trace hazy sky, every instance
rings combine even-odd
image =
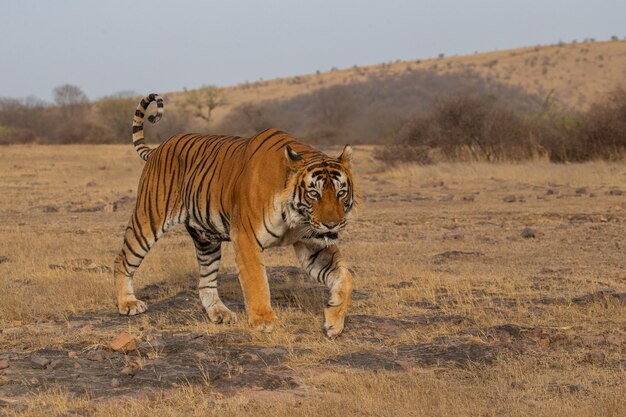
[[[626,36],[626,0],[429,0],[417,1],[317,0],[313,1],[277,0],[240,1],[134,0],[0,0],[0,96],[21,97],[33,95],[50,101],[53,87],[65,83],[77,84],[93,99],[124,90],[133,90],[139,93],[164,92],[213,84],[220,86],[324,70],[404,59],[430,58],[440,53],[451,55],[591,38],[606,40],[612,35]]]

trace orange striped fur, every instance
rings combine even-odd
[[[325,312],[325,332],[332,337],[342,332],[352,290],[352,276],[336,245],[338,234],[345,226],[355,204],[355,193],[351,165],[351,147],[347,146],[338,158],[329,157],[277,129],[267,129],[250,138],[230,136],[204,136],[188,134],[174,136],[152,150],[144,143],[143,119],[149,103],[157,100],[158,114],[148,119],[157,122],[163,111],[163,101],[158,95],[152,94],[142,100],[133,118],[133,142],[139,155],[146,161],[139,183],[136,207],[127,227],[122,249],[115,261],[114,273],[117,290],[118,309],[121,314],[133,315],[146,311],[146,304],[135,297],[132,284],[132,276],[152,246],[174,224],[184,224],[193,239],[200,268],[199,295],[210,319],[215,322],[234,322],[237,316],[225,306],[218,296],[217,283],[222,241],[232,241],[235,250],[240,282],[244,294],[249,323],[256,328],[267,331],[271,330],[276,318],[270,303],[270,292],[262,256],[264,250],[270,247],[292,245],[303,268],[313,277],[330,288],[330,295]]]

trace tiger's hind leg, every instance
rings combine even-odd
[[[119,313],[123,315],[134,315],[142,313],[146,311],[147,307],[145,303],[135,297],[133,286],[133,277],[135,272],[150,249],[157,239],[143,236],[141,229],[136,226],[133,217],[126,229],[122,249],[115,259],[114,268],[114,277],[117,294],[117,304]]]
[[[235,323],[237,319],[236,314],[234,313],[224,305],[219,296],[217,286],[217,278],[221,257],[221,242],[211,242],[204,239],[192,228],[187,225],[187,229],[193,240],[200,271],[200,277],[198,287],[200,300],[211,321],[215,323]]]
[[[126,229],[122,249],[115,260],[114,267],[114,277],[117,293],[117,303],[119,313],[123,315],[136,315],[144,312],[148,309],[144,301],[138,300],[135,296],[133,288],[133,277],[135,272],[151,248],[167,229],[167,223],[153,230],[148,219],[142,220],[144,216],[139,216],[139,212],[135,212],[132,217]]]

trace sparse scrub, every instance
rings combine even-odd
[[[437,104],[428,112],[419,112],[411,119],[402,123],[393,134],[393,146],[381,147],[376,157],[390,163],[411,161],[423,164],[439,160],[456,161],[517,161],[545,157],[554,162],[579,162],[598,159],[621,160],[626,153],[626,91],[619,89],[612,93],[602,102],[595,105],[585,115],[552,109],[549,102],[550,93],[542,108],[524,113],[505,105],[493,96],[457,95],[438,100]]]

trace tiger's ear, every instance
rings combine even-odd
[[[347,166],[351,166],[352,160],[352,148],[348,143],[344,148],[342,153],[338,158],[342,164],[346,165]]]
[[[285,148],[285,157],[287,165],[290,169],[294,170],[301,166],[303,158],[288,145]]]

